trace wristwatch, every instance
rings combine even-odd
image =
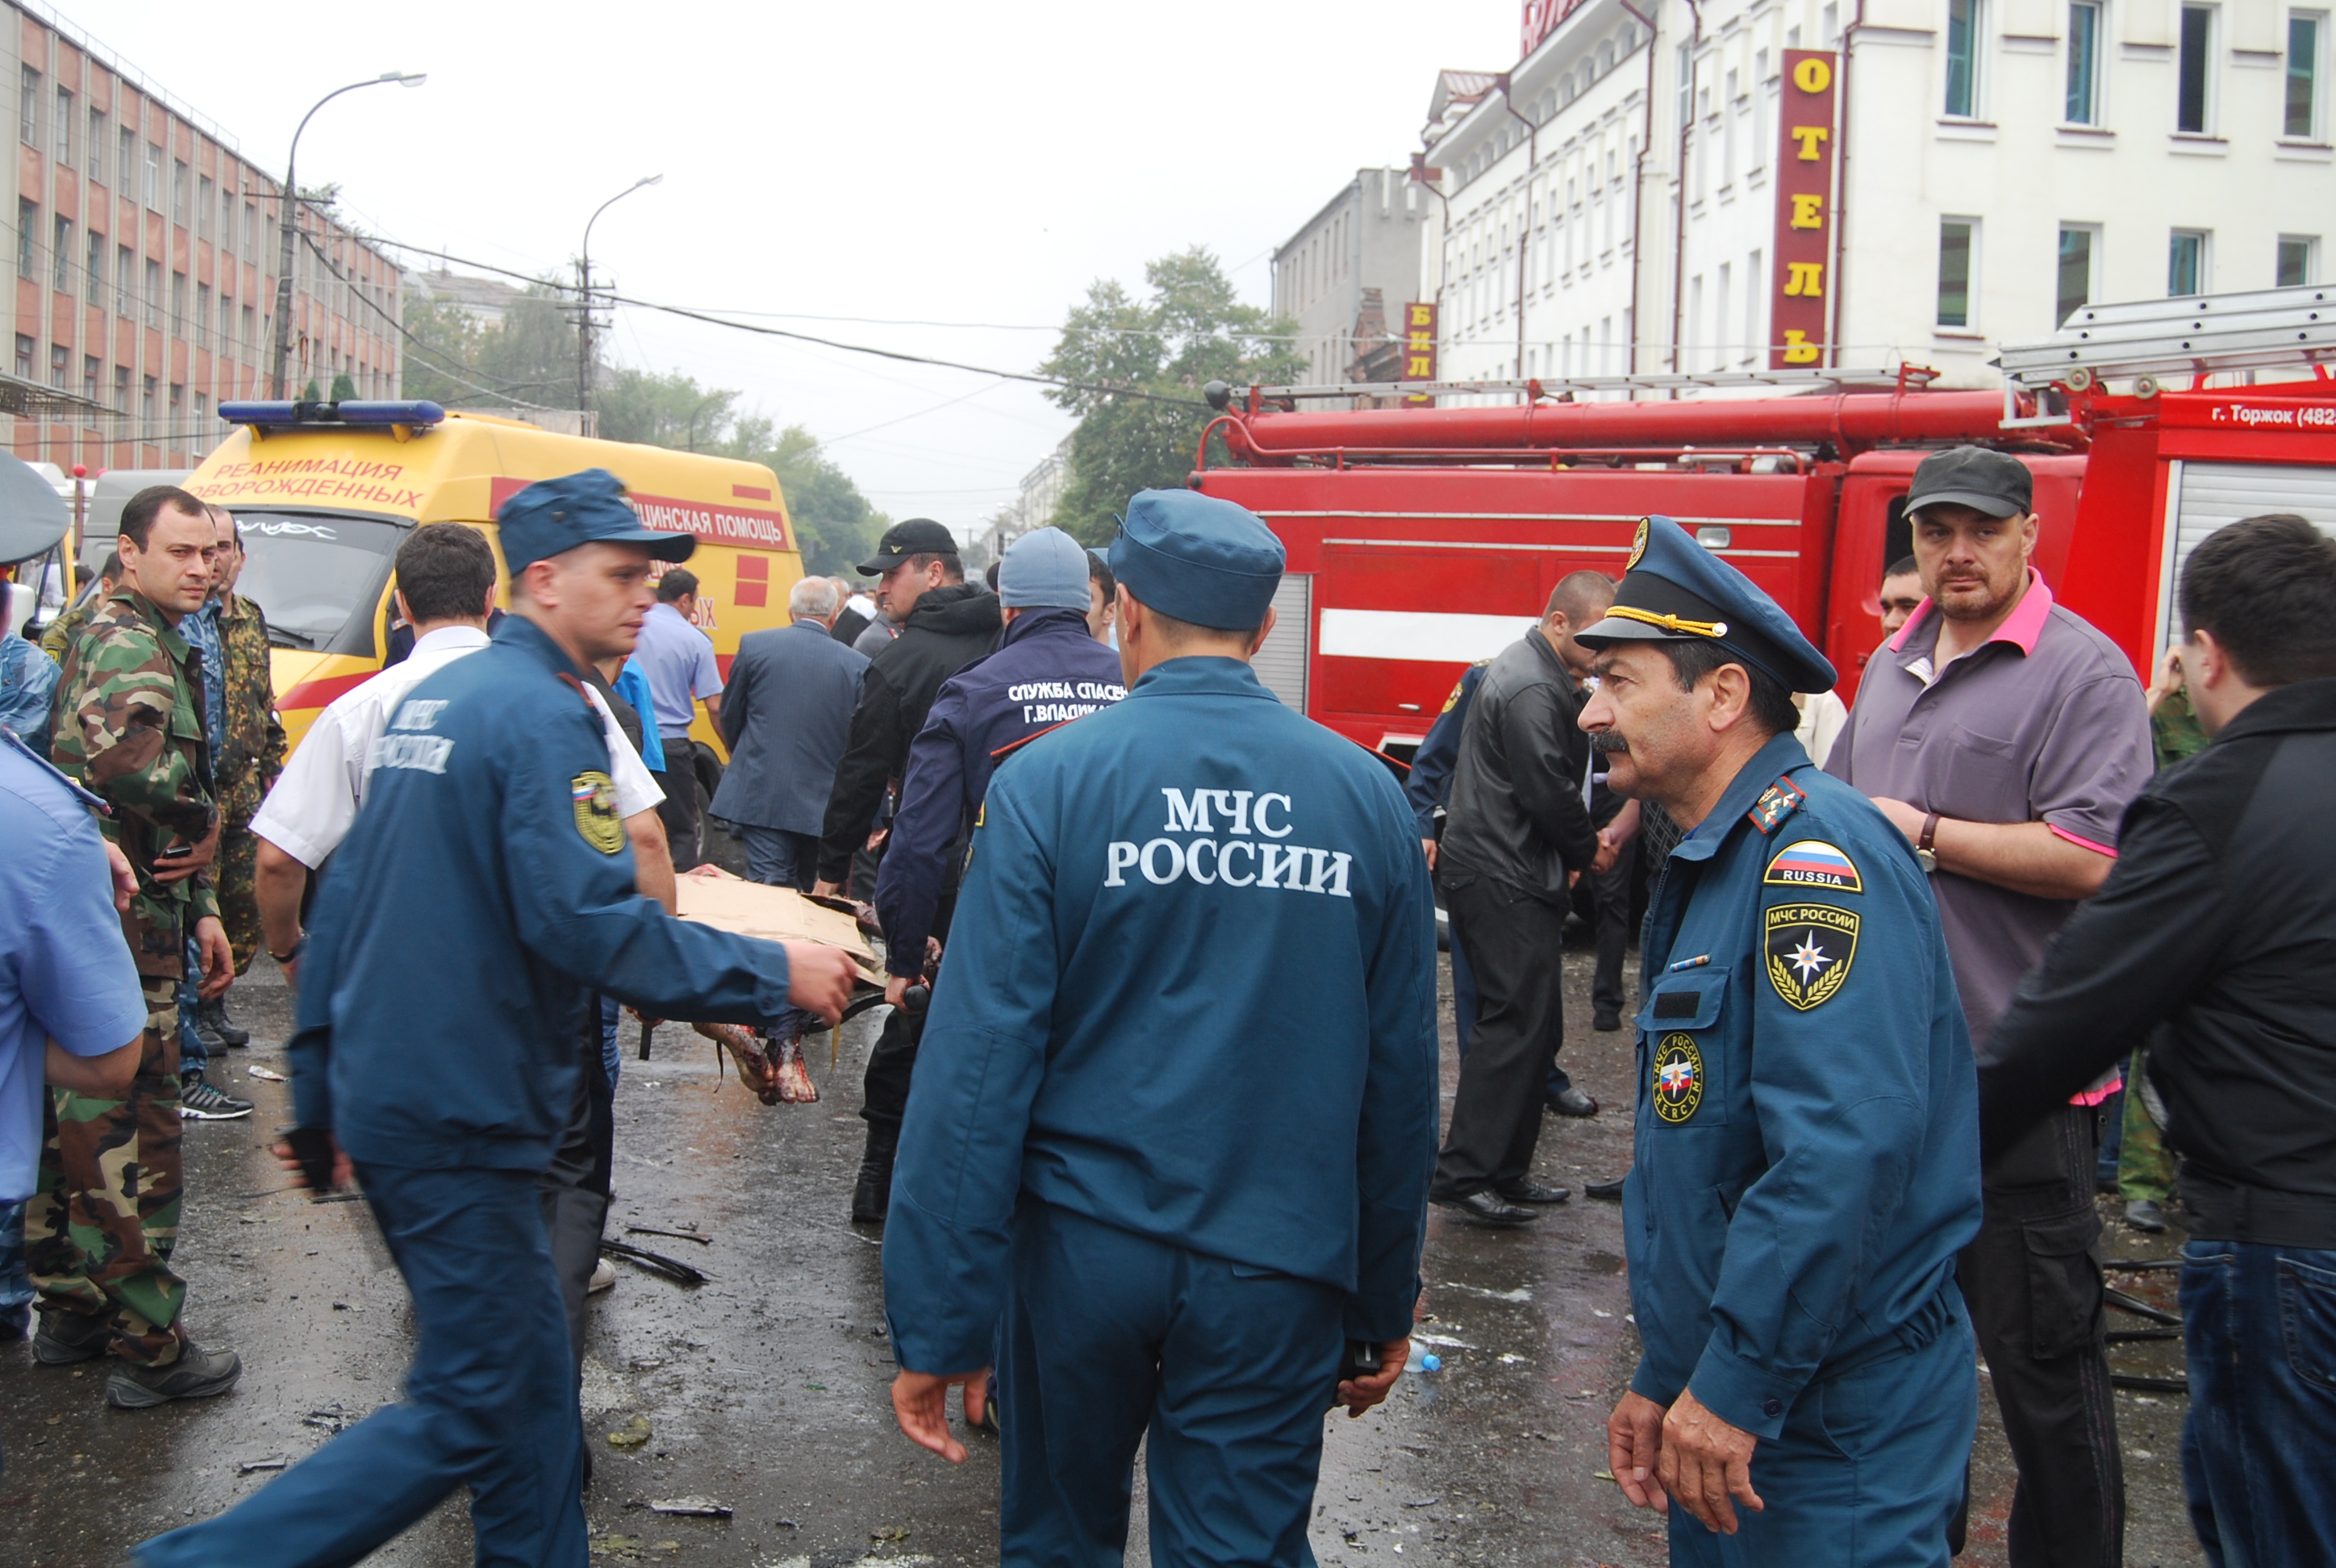
[[[1933,846],[1935,833],[1941,820],[1940,814],[1933,810],[1925,818],[1915,848],[1915,857],[1922,870],[1927,874],[1936,872],[1937,860]]]

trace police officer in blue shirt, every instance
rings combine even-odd
[[[1153,1560],[1163,1563],[1301,1564],[1330,1398],[1358,1413],[1385,1397],[1406,1354],[1438,1112],[1432,901],[1409,812],[1395,783],[1369,755],[1279,705],[1247,663],[1270,631],[1282,547],[1245,509],[1185,490],[1138,493],[1112,549],[1128,698],[1025,745],[992,777],[908,1108],[884,1252],[887,1311],[900,1365],[894,1407],[911,1439],[960,1461],[943,1404],[949,1384],[964,1385],[969,1420],[979,1421],[997,1329],[1012,1402],[1003,1423],[1002,1563],[1008,1565],[1118,1563],[1126,1542],[1134,1455],[1148,1431]],[[1342,1344],[1377,1347],[1381,1370],[1340,1382]]]
[[[692,538],[643,530],[613,475],[596,470],[529,486],[505,505],[499,520],[513,606],[490,647],[424,680],[400,706],[380,744],[364,808],[320,887],[304,961],[292,1059],[297,1126],[337,1137],[336,1176],[352,1166],[412,1294],[419,1340],[404,1401],[376,1412],[231,1512],[144,1543],[135,1555],[145,1566],[352,1563],[467,1485],[481,1563],[584,1567],[583,1444],[567,1325],[536,1188],[575,1103],[588,987],[659,1016],[758,1023],[793,1003],[832,1018],[849,992],[851,961],[836,949],[762,942],[676,920],[635,890],[635,862],[616,810],[604,730],[580,677],[596,661],[628,651],[651,599],[649,562],[690,554]]]
[[[1648,996],[1640,1011],[1635,1161],[1624,1194],[1629,1276],[1644,1357],[1608,1425],[1612,1471],[1633,1504],[1671,1510],[1669,1537],[1674,1563],[1945,1565],[1977,1417],[1973,1338],[1954,1279],[1955,1252],[1976,1232],[1980,1215],[1975,1072],[1933,901],[1904,837],[1861,795],[1818,771],[1796,739],[1792,692],[1830,690],[1835,673],[1772,599],[1668,519],[1643,521],[1613,609],[1580,638],[1601,652],[1601,687],[1582,712],[1620,794],[1662,804],[1690,833],[1671,853],[1643,935]]]
[[[1006,627],[998,648],[944,682],[910,750],[874,901],[887,940],[888,1000],[897,1006],[925,967],[928,939],[946,935],[942,908],[952,852],[961,849],[998,761],[1030,737],[1115,703],[1125,696],[1118,653],[1092,637],[1085,616],[1091,602],[1086,553],[1066,532],[1050,526],[1024,534],[1007,547],[997,588]]]

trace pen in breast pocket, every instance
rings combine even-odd
[[[1667,967],[1666,973],[1675,973],[1690,969],[1706,965],[1711,960],[1708,953],[1676,961]]]

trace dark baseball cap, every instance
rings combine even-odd
[[[2024,515],[2033,511],[2032,476],[2025,464],[2004,453],[1975,446],[1961,446],[1931,454],[1920,463],[1913,477],[1905,510],[1908,516],[1931,504],[1958,504],[1997,518]]]
[[[696,542],[693,534],[648,530],[626,499],[623,482],[608,470],[593,469],[526,485],[504,502],[497,515],[499,535],[508,570],[516,575],[530,564],[593,541],[637,544],[646,547],[652,558],[675,563],[690,558]]]
[[[883,533],[876,555],[855,569],[863,575],[880,576],[893,570],[908,559],[918,554],[959,555],[960,546],[953,534],[943,525],[930,519],[916,518],[896,523]]]

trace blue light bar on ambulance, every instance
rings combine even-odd
[[[347,400],[336,403],[317,401],[270,401],[223,402],[218,405],[218,415],[223,422],[263,428],[432,426],[444,420],[444,408],[428,400],[368,401]]]

